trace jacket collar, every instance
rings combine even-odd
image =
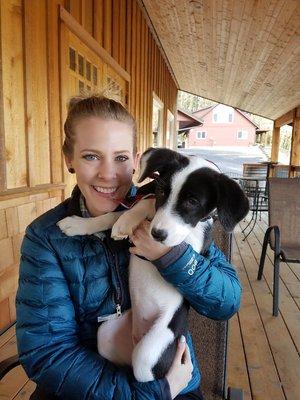
[[[78,185],[76,185],[73,190],[70,198],[66,200],[67,202],[67,215],[70,216],[74,215],[82,217],[82,214],[80,208],[80,199],[81,193],[79,188]]]

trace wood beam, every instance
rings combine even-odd
[[[292,110],[283,115],[277,119],[276,119],[274,123],[274,127],[279,128],[284,125],[286,125],[292,123],[294,118],[294,109],[292,109]]]
[[[272,139],[271,159],[272,162],[278,162],[279,149],[280,139],[280,127],[275,127],[274,125]]]

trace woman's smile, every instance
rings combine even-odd
[[[70,163],[75,170],[78,186],[85,199],[86,206],[92,216],[98,216],[113,211],[117,208],[119,199],[123,199],[126,195],[132,183],[133,170],[137,163],[137,157],[133,152],[133,136],[132,127],[127,123],[114,120],[104,120],[98,117],[90,117],[78,121],[75,128],[76,138],[74,145],[74,151],[73,158]]]

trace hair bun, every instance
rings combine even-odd
[[[67,105],[68,109],[68,113],[79,103],[87,97],[83,96],[77,95],[79,96],[75,96],[69,99],[68,106]]]

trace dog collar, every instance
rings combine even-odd
[[[134,197],[128,199],[117,199],[116,201],[121,205],[127,209],[129,209],[131,208],[141,200],[145,199],[154,198],[155,198],[155,194],[154,193],[150,193],[146,195],[137,195]]]

